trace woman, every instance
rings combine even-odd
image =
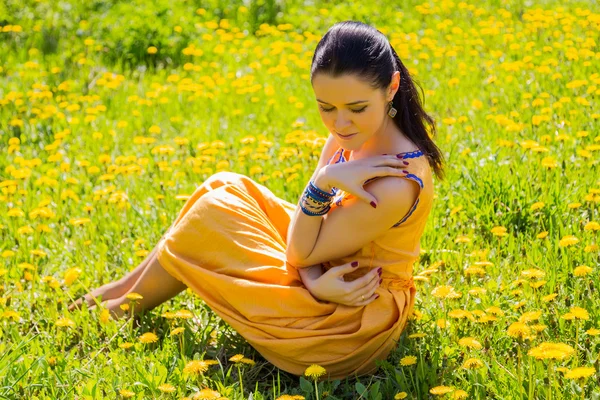
[[[91,306],[100,295],[105,305],[117,318],[123,313],[119,306],[129,301],[125,295],[133,292],[143,295],[134,310],[151,309],[189,287],[214,311],[270,362],[288,372],[301,376],[310,364],[319,364],[327,370],[329,380],[371,373],[376,370],[375,360],[385,359],[394,347],[413,309],[416,291],[412,278],[412,265],[419,255],[419,241],[432,206],[433,192],[431,168],[442,179],[442,155],[426,131],[424,121],[435,130],[434,122],[424,111],[409,74],[385,36],[373,27],[359,22],[347,21],[332,26],[316,47],[311,66],[311,81],[323,122],[330,132],[317,166],[297,206],[278,198],[266,187],[241,174],[220,171],[207,179],[187,201],[173,225],[144,262],[128,275],[93,291],[70,307],[76,308],[84,301]]]

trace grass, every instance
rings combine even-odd
[[[600,221],[599,118],[600,10],[588,2],[404,2],[398,7],[376,2],[354,7],[326,3],[208,2],[203,9],[193,2],[130,3],[9,1],[0,6],[0,311],[0,398],[62,399],[133,398],[275,398],[382,399],[400,398],[545,399],[597,398],[600,394],[600,303],[597,299]],[[329,26],[344,19],[361,19],[384,32],[423,90],[426,110],[437,120],[437,143],[447,158],[447,180],[436,183],[436,200],[421,242],[423,253],[413,269],[418,288],[415,312],[396,349],[373,376],[315,383],[274,368],[189,290],[141,317],[138,325],[129,320],[114,321],[98,310],[66,311],[67,304],[90,289],[122,276],[144,259],[197,186],[218,170],[247,174],[284,199],[295,204],[314,168],[327,133],[320,120],[307,76],[314,47]]]

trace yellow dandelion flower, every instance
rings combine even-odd
[[[127,342],[119,344],[119,347],[124,349],[128,349],[132,347],[133,345],[134,347],[134,344],[130,342]]]
[[[505,314],[503,310],[500,308],[496,306],[490,306],[492,307],[488,307],[485,311],[486,313],[495,315],[496,316],[502,316]]]
[[[593,268],[590,267],[586,265],[582,265],[577,267],[576,267],[573,272],[574,275],[578,277],[582,277],[587,275],[593,271]]]
[[[566,247],[574,245],[579,242],[579,239],[572,235],[570,235],[563,237],[559,242],[559,247]]]
[[[580,379],[587,378],[595,374],[596,371],[594,367],[578,367],[571,370],[564,375],[565,378],[570,379]]]
[[[457,298],[456,296],[460,297],[460,295],[456,292],[455,291],[453,287],[448,285],[441,285],[433,289],[431,293],[434,297],[439,298],[445,299],[446,298]]]
[[[455,390],[453,389],[455,388],[442,385],[438,386],[431,388],[429,392],[432,394],[437,395],[443,395],[451,392]]]
[[[167,311],[160,315],[164,318],[169,319],[174,319],[175,317],[175,313]]]
[[[195,394],[193,395],[193,399],[196,400],[217,400],[222,398],[221,394],[217,391],[213,390],[209,388],[203,388]]]
[[[574,351],[573,347],[563,343],[558,343],[544,342],[539,345],[529,350],[527,354],[536,358],[537,359],[547,359],[562,360],[569,357],[573,355],[575,351]]]
[[[575,318],[574,314],[573,314],[569,312],[570,313],[566,313],[559,318],[567,320],[571,320],[575,319]]]
[[[403,366],[408,366],[416,364],[417,360],[416,356],[404,356],[400,361],[400,365]]]
[[[100,314],[99,319],[101,323],[106,323],[109,321],[110,317],[110,313],[108,309],[104,308],[103,308]]]
[[[596,251],[600,249],[600,246],[599,246],[595,244],[593,244],[585,246],[584,251],[584,252],[589,253],[593,251]]]
[[[541,298],[544,302],[548,302],[552,300],[558,296],[558,294],[557,293],[554,293],[547,295]]]
[[[251,359],[245,357],[241,359],[240,362],[241,363],[249,365],[255,365],[255,361]]]
[[[65,273],[64,278],[64,282],[65,286],[69,286],[79,277],[82,272],[81,268],[76,267],[68,269]]]
[[[529,286],[534,289],[537,289],[541,287],[547,283],[547,281],[545,280],[540,280],[542,281],[531,282],[530,281]]]
[[[179,310],[175,312],[175,318],[185,319],[189,319],[194,317],[194,314],[189,310],[185,310]]]
[[[585,332],[586,334],[594,336],[599,335],[600,335],[600,329],[592,328],[591,328]]]
[[[511,324],[507,330],[507,334],[512,337],[514,337],[520,339],[527,339],[531,337],[531,333],[530,329],[525,323],[521,322],[515,322]]]
[[[69,318],[67,317],[60,317],[55,323],[56,326],[63,327],[73,327],[75,326],[75,322]]]
[[[484,366],[483,362],[479,359],[475,358],[470,358],[466,360],[465,360],[462,366],[462,368],[467,369],[475,369],[480,368]]]
[[[475,349],[481,349],[482,347],[481,343],[479,341],[472,337],[466,337],[462,338],[458,341],[459,345]]]
[[[572,307],[570,308],[570,312],[574,317],[578,319],[587,320],[589,319],[589,314],[587,310],[583,308],[579,307]]]
[[[209,366],[205,361],[201,360],[192,360],[187,363],[184,368],[183,372],[186,374],[202,374],[207,371]]]
[[[531,329],[536,332],[541,332],[547,328],[547,325],[539,324],[534,324],[536,325],[531,325]]]
[[[179,327],[174,329],[173,329],[170,334],[170,336],[174,336],[180,334],[185,331],[185,328],[183,327]]]
[[[519,322],[527,323],[528,322],[538,320],[541,315],[542,315],[542,311],[531,311],[523,314],[519,317]]]
[[[542,232],[536,235],[536,236],[538,239],[542,239],[548,236],[549,232],[547,231],[543,231],[545,232]]]
[[[584,227],[584,230],[600,230],[600,223],[594,221],[590,221],[592,222],[588,222]]]
[[[399,400],[404,399],[409,395],[405,392],[399,392],[395,394],[394,399],[395,400]]]
[[[143,296],[138,293],[132,292],[130,293],[128,293],[125,297],[130,300],[136,300],[143,299]]]
[[[125,389],[121,389],[119,392],[120,395],[125,398],[130,398],[134,396],[135,396],[135,392]]]
[[[157,341],[158,341],[158,336],[151,332],[147,332],[149,333],[145,333],[139,337],[139,341],[142,343],[153,343]]]
[[[422,338],[428,335],[424,334],[426,333],[415,333],[408,336],[409,339],[418,338]]]
[[[466,391],[462,390],[456,390],[452,395],[452,399],[459,400],[466,399],[468,398],[468,394]]]
[[[546,275],[545,271],[539,269],[533,268],[532,269],[528,269],[521,272],[521,276],[532,279],[538,278],[536,279],[542,278]]]
[[[161,392],[166,393],[172,393],[176,391],[176,389],[173,385],[166,383],[165,384],[161,384],[158,388]]]
[[[312,365],[305,369],[304,375],[309,377],[313,379],[318,379],[318,378],[326,373],[326,369],[321,366],[316,364],[312,364]]]
[[[275,400],[305,400],[305,397],[301,395],[291,395],[285,394],[280,396]]]
[[[546,205],[545,204],[544,202],[535,202],[530,208],[531,211],[537,210],[542,208]]]
[[[501,237],[506,236],[509,234],[506,232],[506,228],[502,226],[497,226],[493,228],[490,231],[493,235]]]
[[[235,363],[240,362],[245,356],[242,354],[237,354],[229,358],[229,361],[231,361]]]

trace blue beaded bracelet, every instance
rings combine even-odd
[[[333,188],[331,193],[326,192],[316,186],[315,185],[313,181],[309,181],[309,186],[323,196],[332,197],[336,194],[336,192],[335,188]]]

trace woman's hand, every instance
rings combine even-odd
[[[366,181],[374,177],[389,176],[406,176],[409,172],[402,169],[409,163],[392,155],[385,155],[380,156],[369,157],[362,159],[327,165],[320,170],[315,179],[314,184],[320,189],[329,192],[335,187],[353,195],[362,200],[376,207],[376,198],[362,188]]]
[[[352,262],[331,268],[311,283],[310,287],[307,288],[315,298],[321,300],[349,306],[363,306],[369,304],[380,296],[374,293],[380,284],[380,274],[376,268],[356,280],[349,282],[344,281],[343,276],[348,273],[355,271],[356,267],[352,267]]]

